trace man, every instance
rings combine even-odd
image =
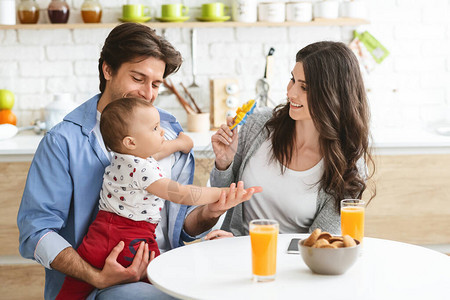
[[[81,242],[98,211],[98,203],[104,168],[110,164],[110,153],[106,150],[99,129],[100,114],[107,104],[121,97],[138,97],[154,103],[164,78],[178,70],[182,61],[180,53],[168,42],[156,35],[154,31],[146,26],[132,23],[125,23],[114,28],[105,41],[99,61],[100,93],[87,101],[66,116],[63,121],[50,130],[41,141],[30,168],[18,216],[18,225],[20,232],[20,254],[26,258],[34,259],[46,267],[45,299],[54,299],[58,293],[66,274],[85,281],[97,288],[88,299],[144,299],[168,297],[151,285],[137,281],[145,276],[145,271],[149,261],[148,245],[140,244],[133,249],[137,254],[128,269],[123,267],[115,260],[125,245],[121,241],[109,255],[102,270],[93,268],[79,256],[75,250]],[[222,213],[242,201],[239,189],[236,197],[224,199],[210,205],[195,208],[166,202],[157,232],[157,242],[163,252],[182,245],[213,226]],[[170,157],[160,161],[169,177],[183,184],[191,184],[193,179],[194,163],[192,154],[178,152]],[[182,129],[173,116],[160,109],[161,125],[165,130],[167,139],[174,139]]]

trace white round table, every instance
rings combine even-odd
[[[148,279],[159,289],[175,297],[185,299],[313,299],[450,299],[450,257],[438,252],[422,247],[393,241],[371,238],[364,238],[362,253],[355,264],[344,275],[320,275],[313,273],[305,264],[299,254],[287,254],[286,251],[291,238],[304,238],[308,235],[292,234],[279,234],[277,260],[277,273],[275,281],[259,283],[252,281],[251,256],[250,240],[248,236],[201,242],[178,248],[162,254],[150,263],[147,270]]]

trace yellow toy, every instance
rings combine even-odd
[[[256,106],[256,102],[252,99],[245,103],[240,107],[236,110],[236,115],[234,119],[234,123],[230,128],[232,131],[236,126],[245,124],[247,119],[248,115],[252,114]]]

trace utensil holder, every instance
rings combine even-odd
[[[187,130],[190,132],[208,132],[210,129],[210,114],[208,113],[199,113],[195,114],[187,114]]]

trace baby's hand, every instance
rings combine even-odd
[[[186,154],[190,152],[193,147],[193,142],[191,138],[182,132],[180,132],[176,140],[179,142],[180,150],[178,150]]]

